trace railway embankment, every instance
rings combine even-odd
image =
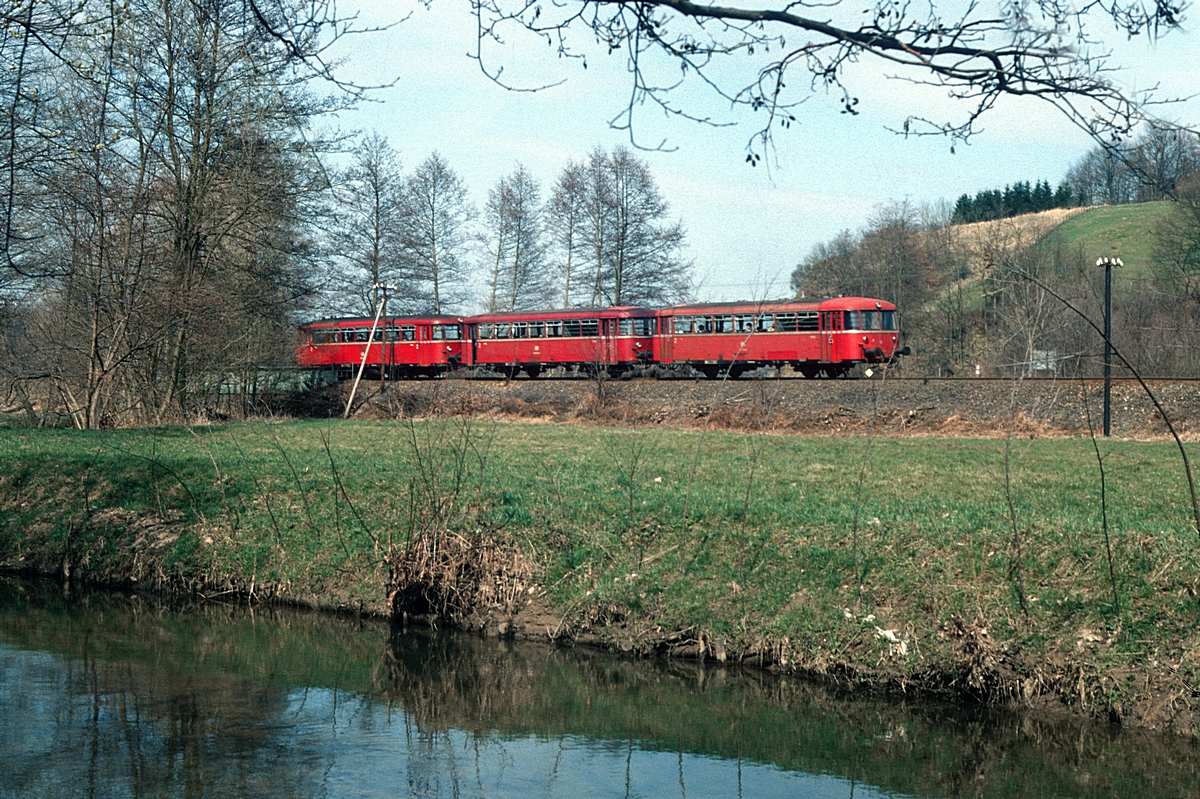
[[[1053,380],[943,379],[805,380],[800,378],[756,380],[548,380],[439,380],[363,384],[351,414],[362,419],[426,418],[467,413],[514,421],[572,422],[688,428],[707,427],[752,432],[764,430],[787,434],[847,434],[873,432],[885,435],[966,437],[1043,436],[1086,436],[1102,429],[1103,380]],[[1119,438],[1156,439],[1170,434],[1153,400],[1135,380],[1114,380],[1111,395],[1112,433]],[[1200,434],[1200,381],[1150,380],[1147,384],[1176,429],[1185,439]],[[343,384],[307,395],[289,410],[311,418],[343,416],[349,391]]]
[[[1200,726],[1192,685],[1200,675],[1200,549],[1179,452],[1127,384],[1114,387],[1113,440],[1088,439],[1084,396],[1099,427],[1097,384],[885,381],[593,382],[584,381],[432,382],[368,389],[358,418],[83,432],[0,426],[0,567],[143,590],[188,590],[214,599],[233,595],[462,627],[486,634],[592,644],[635,655],[743,662],[856,690],[934,693],[974,701],[1036,705],[1195,736]],[[1159,398],[1187,439],[1193,438],[1194,384],[1157,384]],[[343,393],[310,398],[316,413],[332,413]]]

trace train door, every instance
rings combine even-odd
[[[466,338],[463,342],[462,350],[464,365],[474,366],[477,361],[476,357],[477,327],[476,323],[464,324]]]
[[[673,328],[673,317],[659,317],[655,320],[659,327],[656,332],[659,345],[658,360],[664,363],[668,363],[674,361],[673,352]]]
[[[428,366],[433,363],[434,347],[434,343],[432,340],[432,324],[418,324],[416,331],[416,342],[417,355],[416,362],[421,366]]]
[[[604,364],[615,364],[618,359],[618,345],[617,341],[619,320],[615,319],[600,319],[601,348],[601,359]]]
[[[842,313],[838,311],[820,311],[819,317],[820,335],[820,361],[824,363],[832,363],[835,359],[834,333],[841,329]]]

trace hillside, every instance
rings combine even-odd
[[[1154,245],[1153,230],[1171,208],[1171,202],[1159,201],[1139,204],[1095,207],[1065,219],[1043,239],[1045,245],[1081,249],[1089,262],[1101,256],[1118,257],[1124,262],[1127,277],[1148,277],[1151,269]]]

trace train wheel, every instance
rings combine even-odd
[[[738,379],[749,369],[745,366],[730,366],[727,371],[728,377],[731,379]]]
[[[524,370],[530,379],[535,379],[540,375],[542,368],[540,364],[529,364],[524,367]]]
[[[808,379],[813,379],[817,378],[820,372],[820,367],[804,365],[799,370],[804,377]]]
[[[716,365],[707,364],[696,368],[708,379],[713,380],[717,378],[720,371],[720,367]]]

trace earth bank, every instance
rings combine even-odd
[[[833,542],[735,526],[727,535],[698,520],[686,535],[710,541],[711,556],[656,526],[615,525],[612,536],[589,544],[581,523],[522,507],[518,491],[446,502],[445,482],[421,489],[419,469],[391,477],[395,491],[375,506],[344,456],[319,427],[311,461],[282,425],[243,427],[231,450],[218,443],[220,428],[141,432],[138,446],[120,431],[89,436],[62,435],[57,448],[37,453],[39,432],[9,430],[4,444],[16,467],[0,480],[0,563],[9,568],[109,584],[246,596],[350,612],[399,616],[400,622],[451,624],[490,635],[598,645],[626,653],[747,663],[861,690],[927,692],[989,702],[1060,708],[1135,725],[1196,734],[1199,724],[1189,686],[1170,669],[1178,664],[1188,679],[1199,664],[1194,547],[1127,535],[1118,556],[1146,560],[1146,576],[1123,615],[1095,611],[1107,586],[1086,575],[1100,567],[1095,549],[1068,548],[1021,599],[1059,602],[1060,611],[1023,613],[1003,572],[1007,532],[984,533],[983,587],[956,568],[957,542],[910,541],[908,554],[892,553],[893,521],[854,515],[854,535],[897,561],[876,566],[876,588],[783,575],[784,612],[821,618],[817,626],[755,626],[759,572],[740,568],[750,546],[788,555],[814,551],[837,574],[866,557],[846,542],[847,515],[817,524]],[[885,439],[1050,438],[1087,435],[1084,397],[1098,426],[1099,385],[1044,381],[611,381],[444,381],[368,387],[358,417],[440,420],[444,423],[354,426],[369,439],[414,437],[413,452],[437,449],[415,438],[434,428],[476,447],[486,436],[469,425],[497,419],[601,425],[623,442],[621,431],[693,429],[824,434],[823,452],[877,435]],[[1139,389],[1121,382],[1114,390],[1114,430],[1119,436],[1161,439],[1165,431]],[[1190,439],[1197,402],[1189,383],[1154,386],[1179,430]],[[310,413],[334,415],[347,394],[341,386],[308,398]],[[609,442],[590,456],[627,465],[641,455]],[[1046,522],[1028,525],[1029,546],[1055,551]],[[919,581],[956,583],[953,592],[920,597]],[[507,531],[524,523],[545,527],[543,538],[514,538]],[[590,546],[613,562],[572,561],[574,551]],[[560,494],[560,506],[597,494],[595,489]],[[678,595],[680,583],[704,583],[706,594]],[[237,468],[236,462],[269,456],[271,467]],[[734,450],[744,438],[713,439],[715,449]],[[101,452],[136,455],[101,467]],[[616,519],[626,503],[620,496],[603,513]],[[841,461],[852,477],[860,460],[852,453]],[[383,537],[383,519],[407,534]],[[896,581],[878,569],[905,572]],[[169,438],[185,447],[170,455]]]

